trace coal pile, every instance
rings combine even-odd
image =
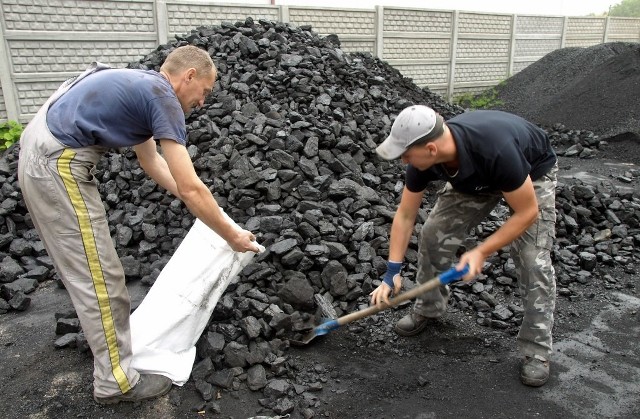
[[[549,126],[559,123],[571,129],[592,131],[605,140],[632,139],[636,142],[640,140],[640,109],[638,105],[637,94],[640,89],[640,43],[611,42],[585,48],[575,47],[564,48],[553,51],[496,87],[496,98],[502,102],[497,108],[520,115],[538,124]]]
[[[243,22],[199,28],[154,51],[128,67],[157,69],[173,47],[190,44],[207,49],[219,69],[219,82],[204,107],[188,117],[189,152],[199,174],[228,214],[239,224],[254,232],[267,251],[255,257],[221,298],[197,346],[198,359],[191,376],[203,402],[195,408],[216,411],[215,392],[245,388],[262,393],[262,408],[282,416],[295,410],[301,416],[310,418],[321,404],[321,391],[329,373],[320,369],[308,370],[287,355],[289,339],[305,332],[329,312],[337,316],[368,306],[368,293],[377,286],[386,264],[389,230],[403,184],[404,169],[401,163],[378,160],[374,148],[389,132],[394,116],[413,103],[428,104],[447,119],[465,111],[426,89],[420,88],[387,64],[367,54],[343,53],[337,36],[319,37],[311,27],[248,19]],[[640,201],[631,193],[619,191],[610,185],[593,186],[576,182],[558,184],[558,238],[553,253],[561,296],[573,298],[578,288],[600,280],[615,288],[633,286],[606,275],[611,265],[633,270],[634,250],[640,239]],[[195,220],[183,204],[147,178],[130,150],[109,153],[100,163],[96,174],[109,218],[111,231],[128,279],[152,284]],[[16,178],[17,148],[9,150],[0,161],[1,198],[0,211],[0,312],[28,309],[29,295],[42,281],[55,279],[55,273],[25,210]],[[454,285],[451,306],[472,313],[480,325],[514,331],[522,321],[522,309],[517,298],[517,277],[507,252],[500,252],[489,260],[484,273],[475,283]],[[593,158],[604,145],[594,132],[570,129],[555,123],[547,128],[556,148],[575,158]],[[74,313],[58,313],[58,347],[86,347]],[[470,235],[468,246],[494,232],[509,212],[501,205]],[[363,346],[381,346],[391,331],[354,325]],[[417,263],[417,235],[413,236],[405,261],[405,287],[411,287]],[[424,221],[438,187],[437,183],[426,193],[418,222]],[[640,175],[632,171],[623,175],[631,179]]]

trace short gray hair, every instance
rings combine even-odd
[[[160,69],[171,75],[175,75],[190,68],[196,68],[197,77],[207,76],[213,72],[217,75],[217,70],[212,60],[207,51],[192,45],[187,45],[176,48],[170,52]]]

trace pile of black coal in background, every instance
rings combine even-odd
[[[201,407],[216,410],[215,393],[243,388],[262,392],[261,406],[280,415],[296,410],[305,417],[313,416],[325,378],[322,371],[305,371],[286,355],[290,336],[299,336],[330,310],[340,315],[368,306],[368,293],[377,286],[386,265],[390,224],[403,187],[404,168],[399,161],[388,162],[378,159],[373,148],[389,133],[394,117],[404,108],[415,103],[430,105],[447,119],[464,111],[425,88],[420,88],[386,63],[368,54],[342,52],[337,36],[320,37],[308,26],[293,27],[287,24],[247,19],[243,22],[199,28],[157,49],[129,67],[157,69],[173,47],[190,44],[207,49],[219,69],[219,80],[207,104],[188,117],[189,152],[200,177],[211,189],[221,206],[237,223],[254,232],[267,251],[257,256],[222,296],[197,346],[198,358],[191,377],[203,399]],[[577,290],[597,282],[612,288],[634,287],[608,274],[613,265],[632,271],[636,246],[640,240],[640,202],[631,192],[619,191],[607,182],[595,187],[579,182],[557,184],[557,239],[553,252],[561,297],[576,298]],[[131,150],[109,153],[99,164],[96,176],[107,210],[111,232],[128,279],[152,284],[195,220],[182,203],[162,190],[144,174]],[[28,309],[29,295],[41,282],[55,278],[55,271],[30,221],[16,179],[17,150],[15,146],[0,158],[0,210],[0,312]],[[517,298],[517,278],[508,252],[502,251],[488,260],[483,274],[475,283],[454,285],[451,306],[472,314],[480,325],[513,331],[522,321],[522,309]],[[547,130],[563,154],[591,159],[604,144],[595,133],[551,124]],[[57,313],[58,346],[87,348],[74,313]],[[494,232],[508,213],[506,206],[500,206],[470,234],[468,246]],[[417,263],[417,235],[413,234],[405,262],[406,287],[412,286]],[[392,332],[373,327],[358,331],[363,345],[380,346],[380,340],[367,337]],[[427,192],[418,222],[425,220],[439,184]],[[527,106],[530,94],[523,90],[522,106]],[[578,64],[581,68],[598,65],[595,60]]]
[[[520,115],[540,125],[551,127],[560,123],[569,129],[591,131],[603,139],[610,141],[625,139],[640,141],[640,108],[637,95],[640,90],[640,43],[610,42],[585,48],[577,47],[564,48],[553,51],[504,82],[495,87],[496,97],[501,103],[496,108]],[[634,156],[640,155],[637,151]]]

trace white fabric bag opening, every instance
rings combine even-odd
[[[215,306],[229,284],[235,281],[239,273],[251,260],[255,254],[251,252],[242,253],[233,251],[223,239],[197,218],[194,224],[158,277],[139,306],[131,315],[131,333],[133,357],[132,367],[142,373],[161,374],[171,379],[174,384],[181,386],[188,380],[196,357],[196,343],[207,325]],[[223,210],[223,215],[234,225],[239,228]],[[263,247],[259,245],[260,251],[264,251]]]

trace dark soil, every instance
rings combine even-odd
[[[318,393],[316,417],[341,418],[546,418],[559,417],[568,418],[601,417],[634,418],[640,414],[639,393],[627,393],[616,399],[615,407],[608,407],[610,415],[597,415],[591,403],[602,403],[613,396],[604,384],[588,383],[590,403],[580,407],[585,392],[563,390],[574,380],[564,376],[570,372],[568,366],[554,363],[551,379],[544,388],[534,389],[521,385],[518,378],[519,359],[515,346],[515,330],[495,330],[477,325],[472,317],[460,311],[450,311],[423,334],[413,338],[399,338],[391,329],[393,323],[407,312],[409,305],[358,322],[316,339],[305,347],[288,349],[287,357],[294,366],[311,381],[320,381],[322,388]],[[191,418],[218,417],[225,418],[278,417],[260,407],[261,393],[244,389],[220,392],[214,410],[202,410],[202,400],[192,381],[181,387],[174,387],[169,395],[153,402],[102,407],[92,401],[92,360],[89,354],[70,349],[58,350],[53,348],[55,322],[52,313],[71,305],[64,290],[50,282],[45,286],[39,287],[33,296],[33,309],[26,313],[10,313],[3,316],[0,337],[3,353],[0,363],[1,385],[0,409],[4,418]],[[555,341],[557,345],[575,340],[576,335],[594,329],[591,325],[605,308],[620,305],[616,295],[621,290],[609,289],[599,281],[584,287],[571,300],[559,297],[556,311]],[[631,364],[632,368],[627,374],[616,366],[612,371],[594,354],[579,368],[574,367],[573,373],[590,377],[593,373],[612,374],[624,382],[635,380],[640,367],[637,334],[640,324],[639,303],[629,308],[624,306],[623,323],[607,333],[613,335],[606,361],[615,363],[617,358]],[[611,273],[617,277],[624,293],[637,296],[638,275],[617,270]],[[129,284],[133,299],[140,301],[147,288],[137,281]],[[555,392],[567,399],[553,399]]]

